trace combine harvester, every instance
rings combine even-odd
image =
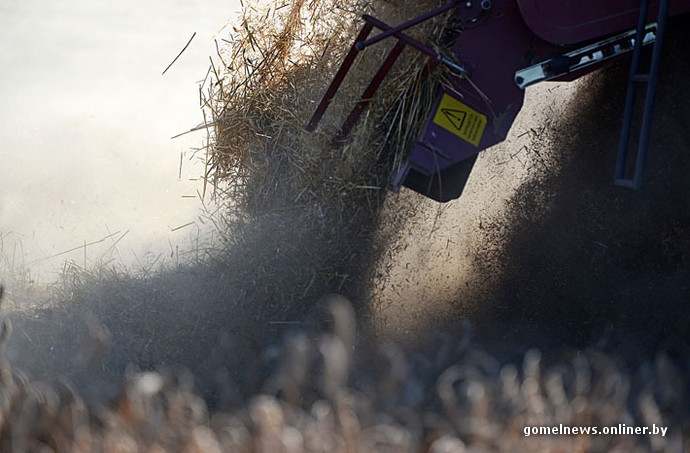
[[[420,134],[407,153],[405,162],[393,179],[392,188],[395,192],[404,186],[443,203],[461,195],[479,152],[504,140],[523,104],[524,88],[542,81],[571,81],[597,69],[607,62],[632,51],[632,60],[614,181],[617,185],[637,189],[641,187],[644,171],[665,26],[668,17],[690,12],[690,0],[591,0],[569,1],[547,0],[465,0],[454,1],[398,26],[392,27],[369,15],[362,16],[365,24],[309,123],[306,130],[314,130],[359,53],[368,47],[391,37],[398,41],[342,126],[338,138],[346,137],[404,48],[408,46],[430,56],[425,71],[429,74],[443,65],[454,75],[451,84],[435,87],[433,107]],[[405,30],[449,11],[461,29],[452,37],[449,52],[446,56],[406,34]],[[639,133],[637,150],[629,154],[631,129]],[[651,62],[642,64],[642,49],[646,45],[652,47]],[[647,90],[641,105],[635,106],[637,87]],[[643,111],[640,124],[633,128],[633,113]],[[373,37],[368,37],[374,28],[382,31]]]

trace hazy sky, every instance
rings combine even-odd
[[[170,254],[171,245],[189,246],[198,229],[195,225],[172,232],[174,228],[196,220],[201,203],[189,197],[202,189],[201,183],[188,180],[200,176],[203,168],[190,162],[190,148],[202,146],[205,133],[198,132],[173,140],[169,138],[202,122],[197,83],[204,77],[215,48],[212,38],[238,13],[239,0],[151,0],[143,1],[65,0],[53,3],[44,0],[0,0],[0,231],[5,262],[30,264],[35,275],[48,279],[66,258],[84,264],[84,250],[47,258],[114,233],[129,231],[116,248],[124,261],[133,262],[135,252],[140,259],[150,259],[162,253]],[[87,247],[86,263],[94,262],[112,252],[112,240]],[[163,77],[161,73],[194,33],[198,33],[187,50]],[[185,152],[182,178],[178,179],[181,152]]]

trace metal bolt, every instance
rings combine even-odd
[[[484,10],[488,10],[490,9],[492,5],[492,1],[490,0],[483,0],[481,3],[481,8]]]
[[[465,4],[465,7],[469,9],[472,8],[472,3],[471,1],[467,1]]]

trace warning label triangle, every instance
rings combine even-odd
[[[451,96],[444,92],[439,105],[433,118],[433,123],[443,129],[477,147],[479,146],[481,140],[488,121],[486,116]]]
[[[442,112],[450,122],[458,131],[462,131],[462,127],[464,123],[467,113],[463,111],[459,110],[446,108],[441,109]]]

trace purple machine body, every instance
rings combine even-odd
[[[454,1],[404,24],[392,27],[370,16],[363,16],[365,25],[308,125],[307,130],[315,129],[358,53],[384,39],[393,38],[398,41],[343,125],[336,140],[344,140],[406,45],[430,56],[428,71],[446,64],[455,75],[451,88],[439,87],[431,112],[418,138],[407,153],[405,163],[392,180],[392,189],[396,191],[405,186],[441,202],[452,200],[461,195],[479,152],[504,140],[522,106],[525,87],[546,80],[572,80],[600,67],[610,59],[633,52],[630,92],[640,80],[649,86],[645,111],[646,121],[651,124],[651,110],[658,66],[653,57],[649,74],[639,74],[638,61],[642,45],[653,44],[655,54],[659,52],[666,16],[690,12],[690,0],[675,0],[669,7],[669,1],[589,0],[574,1],[536,0]],[[405,34],[405,30],[433,17],[449,12],[458,16],[462,30],[451,45],[452,58],[448,58]],[[626,103],[615,181],[619,185],[638,188],[641,183],[649,131],[642,127],[640,145],[633,165],[629,163],[627,145],[630,128],[625,119],[635,106],[631,102]],[[369,35],[374,28],[382,31],[368,40]]]

